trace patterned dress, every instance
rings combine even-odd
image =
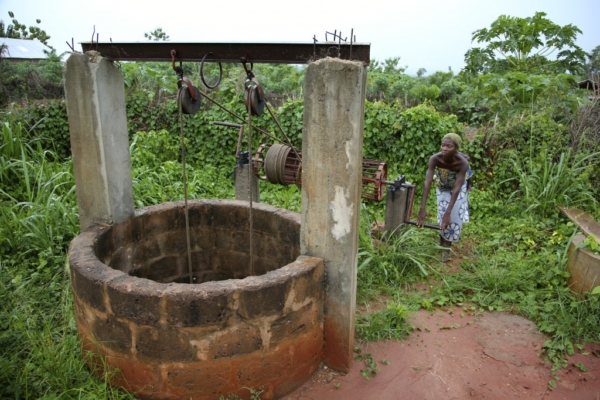
[[[459,241],[463,223],[469,221],[467,181],[472,175],[472,171],[469,167],[457,198],[451,213],[451,221],[449,226],[444,230],[439,233],[446,241],[455,242]],[[459,172],[436,167],[434,174],[434,180],[436,184],[437,206],[437,223],[441,225],[442,219],[448,207]]]

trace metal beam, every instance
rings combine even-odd
[[[239,62],[242,57],[246,58],[248,62],[261,63],[306,64],[311,61],[329,56],[347,60],[360,61],[368,65],[370,61],[370,43],[339,44],[335,42],[314,43],[204,43],[160,42],[99,43],[95,42],[82,42],[81,45],[84,52],[92,50],[98,51],[102,56],[117,61],[158,61],[171,62],[171,50],[175,49],[177,53],[177,61],[201,61],[206,54],[205,62],[219,62],[228,63]]]

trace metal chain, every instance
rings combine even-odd
[[[249,242],[250,264],[250,275],[254,276],[253,249],[253,184],[252,186],[253,178],[253,168],[252,145],[252,117],[251,102],[248,102],[248,150],[249,162],[247,172],[248,176],[247,181],[248,188],[249,208]]]
[[[178,102],[181,143],[182,165],[182,176],[184,196],[184,209],[185,217],[186,239],[187,248],[188,268],[190,284],[193,284],[193,273],[191,253],[190,226],[189,228],[188,196],[187,189],[186,166],[186,155],[184,139],[183,114],[181,97],[182,91],[186,90],[183,86],[179,88],[177,96]]]

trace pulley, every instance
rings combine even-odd
[[[179,87],[178,103],[181,107],[182,113],[187,114],[194,114],[198,112],[200,108],[200,93],[198,88],[194,86],[188,78],[183,76],[183,71],[182,62],[179,60],[179,66],[175,66],[175,60],[177,56],[177,51],[173,49],[171,50],[172,66],[173,70],[175,71],[178,78],[177,86]]]
[[[186,84],[184,88],[179,93],[179,97],[178,101],[180,102],[183,114],[194,114],[198,112],[200,108],[201,103],[200,98],[201,100],[199,89],[191,84],[191,82],[186,78],[182,79]],[[181,85],[182,87],[185,85]]]
[[[250,109],[252,115],[259,116],[263,114],[265,105],[263,90],[261,86],[255,77],[252,71],[253,66],[252,62],[250,69],[247,68],[246,59],[242,57],[241,61],[247,76],[245,87],[244,98],[246,109]]]

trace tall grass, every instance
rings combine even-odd
[[[57,158],[53,152],[44,150],[34,142],[25,142],[22,125],[3,122],[0,149],[0,398],[132,398],[106,386],[104,382],[90,374],[82,356],[78,341],[68,274],[65,264],[68,244],[79,231],[76,197],[71,162],[64,163],[54,162]]]
[[[404,226],[391,234],[387,233],[380,237],[375,237],[372,230],[373,220],[364,204],[362,208],[359,235],[358,297],[360,302],[376,296],[381,290],[386,291],[386,288],[399,287],[411,281],[425,278],[431,273],[437,273],[434,266],[439,265],[438,259],[440,247],[427,231],[410,226]]]
[[[589,174],[594,166],[593,161],[600,156],[600,152],[575,157],[569,147],[565,152],[561,153],[558,161],[553,160],[547,151],[542,151],[538,157],[531,157],[523,163],[516,156],[512,161],[519,185],[519,189],[512,195],[521,194],[523,202],[527,205],[525,212],[534,214],[541,217],[548,217],[556,214],[558,206],[578,207],[583,206],[596,206],[597,202],[589,182]]]

